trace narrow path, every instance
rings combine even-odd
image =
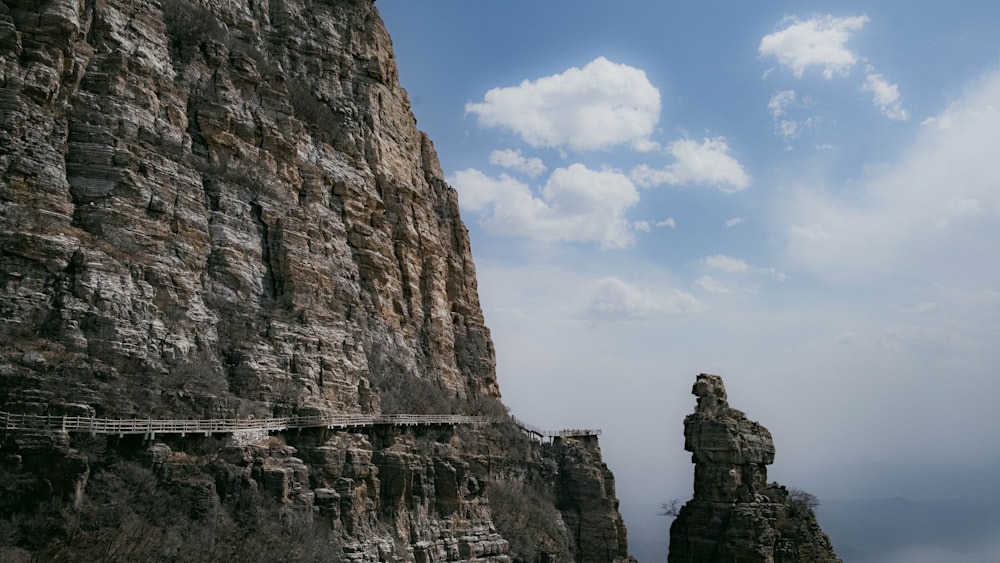
[[[258,419],[111,419],[87,417],[16,414],[0,412],[0,430],[13,431],[61,431],[124,436],[141,434],[153,439],[157,434],[198,434],[206,436],[247,431],[277,432],[295,429],[311,428],[348,429],[383,425],[394,426],[462,425],[477,426],[492,424],[513,424],[531,437],[541,440],[557,438],[595,436],[602,432],[597,429],[568,429],[548,431],[526,424],[513,417],[493,417],[458,415],[424,415],[404,414],[382,415],[338,414],[319,417],[289,417]]]

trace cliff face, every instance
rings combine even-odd
[[[456,193],[446,185],[431,142],[418,129],[398,79],[391,44],[371,0],[201,1],[41,0],[0,5],[0,412],[120,418],[204,418],[389,412],[501,413],[493,349],[481,312],[467,233],[459,217]],[[158,440],[25,432],[0,433],[4,559],[34,553],[64,560],[234,560],[237,544],[251,560],[297,546],[296,560],[405,561],[505,561],[541,557],[554,561],[612,561],[626,557],[625,537],[610,475],[594,442],[568,439],[543,447],[508,427],[413,429],[380,427],[361,432],[314,430],[272,436],[176,437]],[[531,517],[506,520],[497,505]]]
[[[775,451],[770,431],[748,418],[742,412],[729,407],[722,379],[714,375],[698,375],[692,393],[698,397],[696,411],[685,418],[685,449],[691,452],[695,467],[694,498],[683,506],[670,528],[670,548],[668,560],[672,563],[718,563],[737,562],[784,563],[806,562],[825,563],[839,562],[828,537],[821,530],[814,516],[815,498],[803,491],[790,491],[776,483],[767,484],[766,466],[773,463]]]
[[[190,410],[202,415],[314,408],[354,412],[378,409],[366,392],[385,372],[424,380],[458,400],[497,395],[492,345],[480,311],[467,233],[459,218],[456,194],[445,183],[430,140],[417,131],[405,92],[399,87],[391,43],[370,1],[229,2],[200,5],[189,0],[76,2],[54,1],[0,4],[0,109],[4,121],[0,133],[2,282],[0,340],[18,343],[21,355],[3,354],[4,402],[24,410],[45,410],[58,403],[81,403],[101,413],[142,414]]]

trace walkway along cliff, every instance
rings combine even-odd
[[[160,0],[0,2],[0,411],[8,414],[0,431],[0,560],[119,561],[624,561],[628,550],[612,481],[593,433],[531,439],[524,424],[386,424],[395,415],[506,418],[496,379],[493,346],[482,316],[467,232],[459,217],[456,193],[446,184],[431,141],[417,129],[406,94],[399,85],[392,47],[372,0]],[[250,420],[327,420],[340,415],[371,424],[270,428]],[[221,419],[253,426],[225,433]],[[109,433],[62,426],[87,421]],[[129,421],[130,432],[114,432],[110,421]]]
[[[723,381],[716,375],[700,374],[691,392],[697,397],[697,408],[684,421],[685,449],[691,452],[694,465],[694,497],[681,508],[670,528],[669,563],[840,563],[829,539],[819,526],[814,515],[815,497],[798,490],[790,491],[776,483],[767,483],[766,466],[774,462],[775,449],[770,432],[763,426],[747,418],[744,413],[729,406]]]

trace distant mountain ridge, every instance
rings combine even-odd
[[[915,500],[945,500],[961,498],[1000,502],[1000,488],[997,484],[997,477],[1000,473],[1000,462],[973,465],[951,464],[891,463],[862,463],[832,466],[813,470],[803,476],[803,484],[816,492],[820,497],[841,500],[899,497]]]
[[[926,552],[928,557],[940,557],[947,553],[948,561],[956,563],[964,561],[980,563],[1000,561],[1000,502],[978,501],[964,499],[916,501],[897,497],[893,498],[844,501],[824,500],[817,511],[818,518],[837,546],[845,561],[861,563],[883,563],[896,560],[900,553],[908,553],[907,557],[917,557],[917,553]]]
[[[974,465],[903,463],[855,463],[809,471],[802,480],[823,499],[817,511],[817,516],[834,541],[845,560],[866,563],[926,562],[991,563],[1000,559],[1000,489],[997,485],[1000,462]]]

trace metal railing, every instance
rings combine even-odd
[[[482,425],[504,423],[513,424],[529,435],[540,439],[591,436],[599,435],[602,431],[594,429],[568,429],[548,431],[529,425],[513,417],[492,417],[461,415],[427,415],[405,414],[374,415],[354,414],[334,414],[323,416],[304,417],[205,419],[115,419],[89,417],[16,414],[0,412],[0,429],[19,431],[45,431],[88,432],[92,434],[127,435],[141,434],[153,437],[157,434],[202,434],[206,436],[214,434],[229,434],[241,431],[258,431],[277,432],[295,429],[314,428],[344,429],[381,425],[404,426],[455,425]]]
[[[540,439],[545,438],[555,438],[595,436],[602,434],[600,429],[563,429],[554,431],[541,429],[535,426],[528,424],[513,416],[509,416],[508,421],[516,426],[530,436],[536,437]]]

